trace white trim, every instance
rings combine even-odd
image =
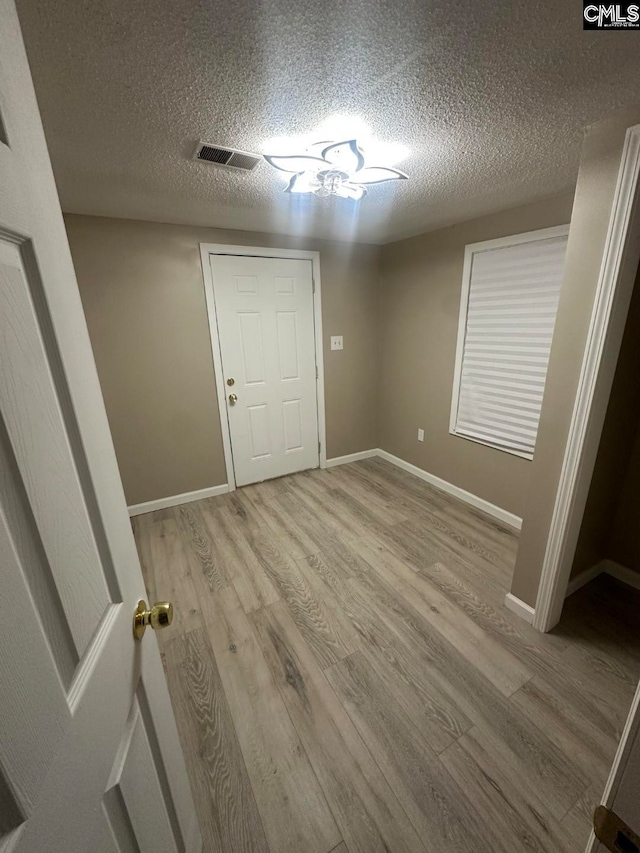
[[[316,383],[319,446],[319,468],[326,468],[326,424],[325,405],[321,291],[320,256],[319,251],[285,249],[206,243],[200,243],[200,251],[215,377],[223,445],[229,492],[235,490],[236,486],[229,426],[221,355],[217,330],[217,319],[210,259],[210,255],[227,255],[308,260],[312,263],[315,346],[316,367],[318,373]]]
[[[618,580],[635,589],[640,589],[640,573],[612,560],[606,559],[601,562],[602,571],[607,573]]]
[[[520,530],[522,525],[522,519],[514,514],[503,509],[478,496],[448,482],[384,450],[377,448],[337,457],[327,460],[326,467],[332,467],[374,457],[379,457],[410,473],[442,491],[488,514],[515,529]]]
[[[602,561],[590,567],[589,567],[570,579],[566,589],[565,598],[570,596],[592,580],[597,577],[605,571]]]
[[[466,331],[468,304],[471,277],[473,250],[473,244],[465,247],[458,325],[456,350],[449,429],[450,434],[456,435],[455,428],[459,404],[459,400],[465,336]]]
[[[483,511],[515,529],[520,530],[522,525],[522,519],[514,514],[507,511],[483,499],[430,473],[379,448],[377,455],[395,465],[429,483],[433,486]]]
[[[528,604],[515,596],[511,593],[508,593],[505,597],[504,603],[506,607],[530,624],[533,623],[535,615],[535,610]]]
[[[627,765],[632,755],[640,727],[640,682],[637,687],[609,775],[601,801],[607,808],[612,808],[615,804],[615,799],[619,791]],[[596,838],[592,829],[585,853],[593,853],[604,848]]]
[[[456,431],[462,369],[467,322],[468,304],[474,255],[481,252],[565,236],[569,235],[570,225],[562,225],[470,244],[465,246],[456,350],[449,428],[449,433],[453,436],[478,443],[528,460],[533,459],[531,454],[491,443]]]
[[[596,564],[584,570],[576,576],[571,578],[568,584],[565,598],[567,598],[589,582],[602,574],[607,574],[635,589],[640,589],[640,573],[610,559],[603,559]]]
[[[436,488],[474,507],[483,511],[518,531],[523,523],[521,518],[479,497],[379,448],[366,450],[328,459],[323,467],[329,468],[351,463],[370,458],[379,457],[425,481]],[[130,517],[137,515],[227,493],[234,490],[227,483],[196,491],[168,497],[128,507]]]
[[[332,458],[326,460],[326,468],[329,468],[362,460],[378,456],[381,452],[377,449],[367,450]]]
[[[514,235],[510,235],[490,240],[477,242],[472,244],[467,244],[465,248],[465,255],[467,251],[473,254],[485,251],[489,251],[501,248],[505,248],[529,242],[533,242],[565,236],[569,235],[570,224],[559,225],[528,232],[524,232]]]
[[[214,367],[215,381],[226,472],[229,490],[233,491],[236,487],[227,411],[226,406],[226,395],[220,349],[218,342],[217,321],[209,248],[211,244],[200,243],[200,249],[210,338]]]
[[[640,233],[640,215],[635,206],[640,168],[640,124],[627,129],[625,140],[581,372],[542,569],[536,604],[534,626],[542,631],[548,631],[558,623],[562,610],[607,406],[637,268],[638,254],[628,250],[628,236]]]
[[[219,485],[181,494],[137,504],[128,507],[129,516],[135,516],[178,505],[224,494],[230,492],[229,485],[225,483]]]

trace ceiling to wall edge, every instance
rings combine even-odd
[[[276,238],[280,237],[286,240],[292,240],[309,243],[319,242],[332,244],[374,246],[382,247],[391,245],[453,228],[475,220],[526,207],[530,205],[538,204],[575,193],[575,186],[574,182],[564,191],[539,198],[518,206],[505,208],[499,207],[491,210],[479,217],[474,217],[470,219],[460,219],[427,231],[419,231],[394,239],[375,241],[353,240],[341,240],[337,238],[311,235],[288,234],[278,231],[258,231],[251,229],[247,230],[220,225],[215,225],[163,219],[154,219],[112,216],[107,216],[100,214],[92,214],[77,210],[63,209],[63,215],[84,216],[93,218],[137,222],[150,222],[154,224],[181,227],[256,234],[268,234]]]

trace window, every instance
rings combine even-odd
[[[551,344],[562,280],[568,230],[568,225],[466,246],[450,428],[452,434],[491,446],[529,459],[533,457]]]

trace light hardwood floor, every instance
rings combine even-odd
[[[569,599],[561,625],[552,635],[542,635],[504,608],[518,537],[508,528],[383,461],[372,459],[325,471],[313,471],[248,487],[234,493],[134,518],[133,523],[150,599],[172,599],[177,612],[173,625],[158,635],[207,853],[257,851],[276,853],[433,853],[498,851],[583,852],[594,808],[603,789],[640,672],[640,640],[637,629],[640,595],[610,579],[598,579]]]

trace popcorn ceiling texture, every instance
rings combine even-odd
[[[382,243],[564,192],[575,184],[583,127],[620,107],[640,101],[640,34],[633,32],[583,32],[580,3],[555,0],[455,0],[276,0],[224,2],[209,0],[63,0],[18,0],[19,11],[63,209],[70,212]],[[308,132],[335,113],[362,116],[378,139],[406,143],[413,153],[401,165],[411,180],[372,188],[360,207],[342,199],[284,196],[282,178],[265,164],[246,175],[190,161],[197,139],[261,153],[266,138]]]

